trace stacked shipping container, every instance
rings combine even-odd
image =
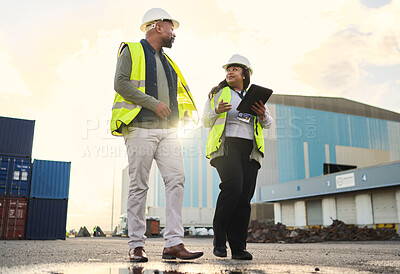
[[[26,239],[44,240],[47,239],[65,239],[66,233],[66,217],[68,200],[71,162],[65,162],[38,160],[35,159],[33,163],[31,185],[27,223]]]
[[[0,196],[24,197],[28,197],[29,193],[29,185],[31,169],[31,162],[30,158],[13,157],[0,155]]]
[[[65,234],[70,172],[70,162],[65,162],[38,160],[34,160],[33,165],[31,158],[33,143],[34,121],[10,118],[0,116],[0,239],[33,239],[40,240],[65,239]]]
[[[27,158],[31,158],[33,144],[33,140],[35,121],[3,117],[0,117],[0,155],[6,156],[10,156]]]
[[[0,117],[0,239],[21,239],[25,238],[26,219],[28,207],[28,200],[30,183],[31,169],[31,158],[33,142],[33,138],[35,121],[10,118],[4,117]]]
[[[22,198],[6,197],[2,196],[4,197],[0,197],[0,232],[1,238],[6,239],[23,239],[25,234],[26,218],[27,210],[28,206],[28,202],[26,198]]]

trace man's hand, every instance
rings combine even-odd
[[[164,118],[168,117],[171,113],[171,111],[169,107],[165,104],[163,102],[159,102],[156,107],[155,112],[160,118]]]

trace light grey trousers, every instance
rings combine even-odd
[[[164,182],[165,188],[165,215],[164,246],[169,247],[181,244],[184,236],[182,220],[182,211],[184,192],[184,184],[185,180],[183,160],[181,143],[177,136],[178,132],[177,129],[149,129],[133,127],[124,127],[123,134],[127,150],[130,180],[127,207],[128,231],[129,239],[129,247],[133,249],[145,245],[146,217],[145,217],[147,193],[149,187],[148,183],[150,170],[153,160],[155,160]]]

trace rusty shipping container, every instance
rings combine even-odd
[[[26,220],[27,216],[28,203],[28,199],[24,198],[0,197],[0,239],[24,239],[25,237]]]

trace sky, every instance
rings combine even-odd
[[[310,96],[341,97],[399,113],[400,109],[400,0],[341,0],[331,1],[309,0],[298,1],[292,0],[251,0],[247,1],[229,0],[182,1],[176,0],[151,1],[105,0],[35,1],[21,0],[3,3],[0,12],[0,116],[36,120],[32,159],[72,161],[67,223],[67,229],[99,226],[106,232],[116,225],[120,211],[121,173],[127,164],[123,139],[109,134],[109,123],[114,95],[113,83],[119,44],[124,41],[138,41],[145,36],[139,29],[142,17],[149,8],[158,7],[165,9],[172,17],[180,22],[180,27],[175,30],[176,38],[172,48],[164,50],[179,66],[188,84],[201,115],[208,91],[226,77],[221,67],[234,54],[241,54],[249,58],[254,72],[250,82],[272,88],[276,94],[288,94]]]

